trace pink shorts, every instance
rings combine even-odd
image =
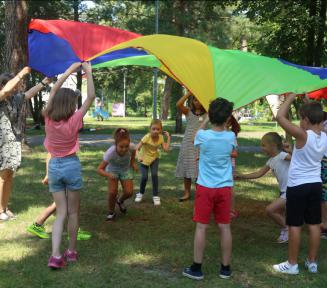
[[[200,185],[197,185],[196,189],[194,210],[193,221],[198,222],[204,224],[209,224],[211,215],[212,211],[213,212],[216,224],[229,224],[230,222],[231,199],[232,195],[232,187],[212,188],[205,187]]]

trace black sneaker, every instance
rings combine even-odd
[[[184,269],[182,275],[191,279],[198,280],[202,280],[204,278],[203,274],[201,270],[199,271],[193,271],[192,272],[191,267],[188,267]]]
[[[106,217],[106,221],[113,221],[115,218],[116,214],[114,213],[109,213]]]
[[[127,210],[127,209],[124,204],[125,203],[120,202],[117,198],[117,201],[116,202],[119,208],[121,213],[126,214]]]
[[[229,267],[227,268],[221,266],[219,274],[219,277],[223,279],[229,279],[231,276],[231,271]]]

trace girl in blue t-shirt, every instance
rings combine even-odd
[[[115,144],[108,149],[105,153],[102,161],[99,165],[97,171],[100,175],[108,178],[108,214],[106,218],[107,221],[112,221],[115,217],[115,205],[117,204],[121,212],[125,214],[127,211],[123,201],[133,196],[133,185],[134,171],[137,171],[137,165],[135,162],[135,146],[130,142],[130,138],[128,130],[124,128],[117,128],[114,135]],[[118,183],[120,182],[123,189],[123,194],[117,198],[118,192]]]

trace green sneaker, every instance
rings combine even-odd
[[[81,230],[81,229],[78,230],[77,239],[79,241],[85,241],[89,240],[92,236],[90,232]],[[69,241],[70,236],[69,238],[69,234],[67,238],[68,238]]]
[[[77,238],[77,240],[81,241],[85,241],[89,240],[92,236],[90,232],[81,230],[80,228],[78,231]]]
[[[28,227],[27,226],[27,231],[34,235],[35,235],[42,239],[49,239],[50,237],[48,233],[47,234],[43,225],[39,226],[37,226],[34,222],[33,224]]]

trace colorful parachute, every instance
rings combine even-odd
[[[123,30],[91,24],[60,20],[33,20],[30,25],[29,44],[29,66],[50,77],[63,72],[72,62],[91,60],[94,68],[134,65],[157,67],[183,85],[197,97],[203,106],[207,108],[211,100],[217,97],[222,97],[235,103],[235,108],[241,107],[269,94],[280,94],[291,92],[300,94],[318,90],[327,87],[327,69],[296,65],[280,59],[270,58],[236,50],[223,50],[206,45],[199,41],[187,38],[168,35],[155,35],[143,36]],[[326,94],[319,96],[326,99]]]

